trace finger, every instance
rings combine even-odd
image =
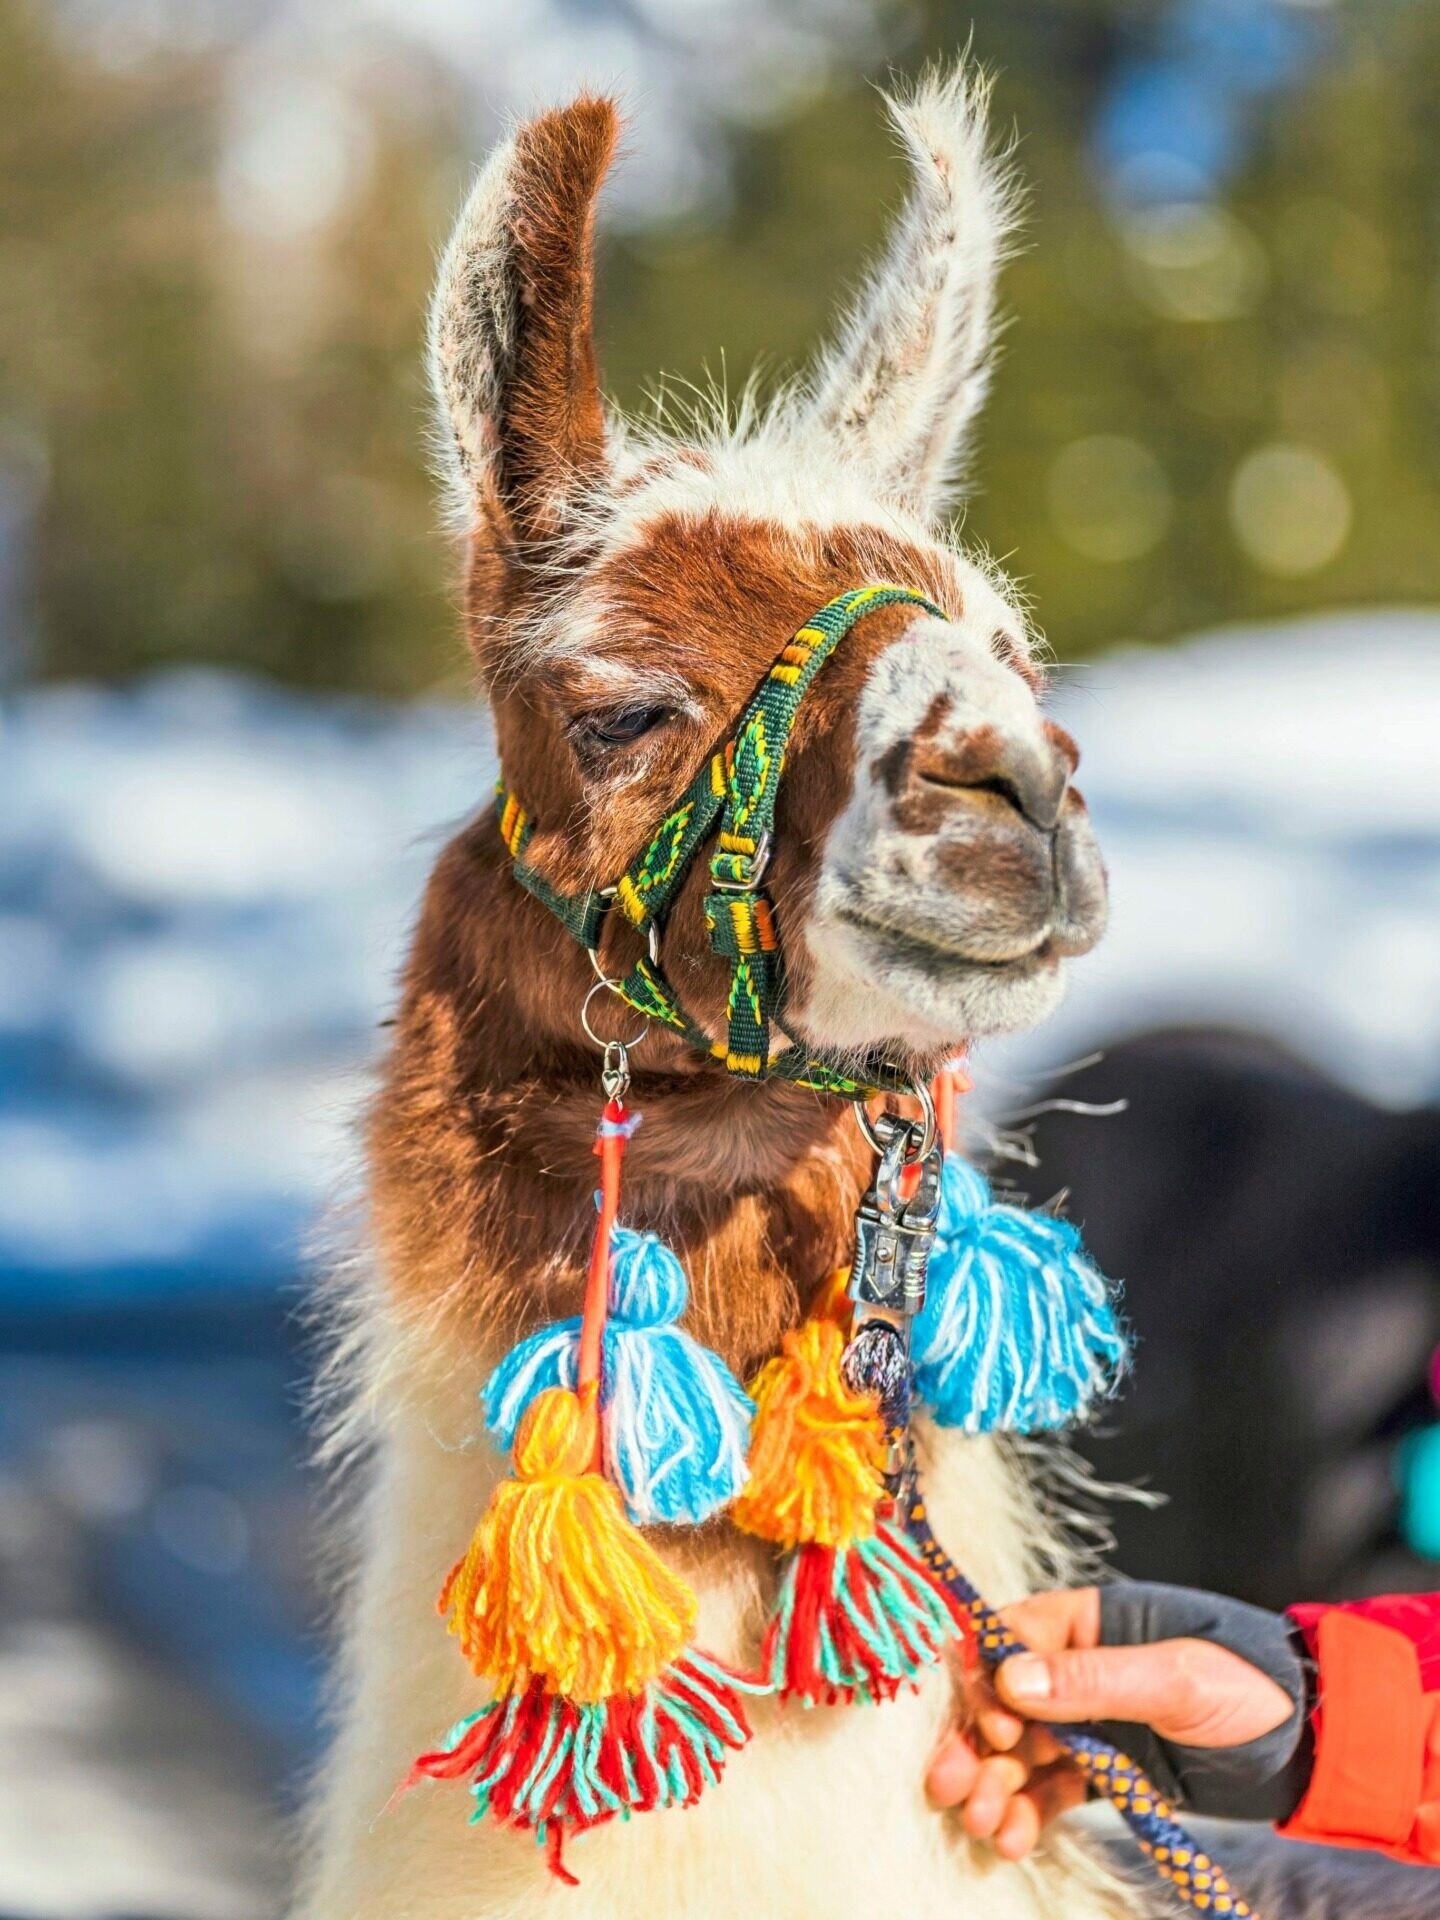
[[[1028,1793],[1021,1793],[1009,1803],[995,1836],[994,1846],[1003,1858],[1013,1861],[1021,1860],[1032,1850],[1039,1838],[1042,1828],[1041,1814],[1033,1798]]]
[[[1101,1625],[1100,1597],[1098,1587],[1058,1590],[1032,1596],[1000,1611],[1000,1618],[1018,1638],[1040,1653],[1056,1652],[1068,1647],[1092,1647],[1099,1644]]]
[[[1219,1746],[1238,1744],[1278,1727],[1293,1710],[1292,1702],[1275,1683],[1226,1650],[1202,1641],[1183,1639],[1126,1647],[1078,1649],[1041,1656],[1014,1656],[997,1673],[998,1692],[1017,1710],[1054,1722],[1113,1720],[1144,1723],[1162,1736],[1192,1745]]]
[[[964,1805],[963,1825],[966,1832],[976,1839],[990,1839],[997,1833],[1011,1800],[1028,1779],[1028,1770],[1022,1762],[1012,1756],[1002,1755],[988,1758],[981,1762]]]
[[[982,1764],[980,1759],[962,1733],[953,1732],[944,1741],[932,1760],[925,1782],[927,1795],[935,1807],[945,1809],[959,1805],[969,1794]]]
[[[1187,1685],[1184,1673],[1173,1657],[1174,1643],[1164,1642],[1149,1646],[1083,1649],[1013,1657],[1005,1662],[996,1675],[997,1692],[1018,1711],[1057,1723],[1105,1719],[1143,1722],[1162,1732],[1175,1715],[1178,1693]]]
[[[1031,1725],[1025,1749],[1031,1763],[1032,1772],[1037,1772],[1056,1763],[1069,1761],[1066,1750],[1049,1730],[1039,1725]]]
[[[976,1717],[976,1726],[985,1743],[995,1752],[1009,1752],[1018,1745],[1027,1727],[1027,1721],[997,1705],[981,1708]]]

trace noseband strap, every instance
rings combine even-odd
[[[749,702],[730,741],[706,763],[632,865],[610,886],[574,895],[559,894],[524,858],[536,825],[502,778],[498,788],[501,835],[513,861],[515,877],[595,956],[612,905],[648,944],[649,950],[615,986],[619,996],[645,1017],[665,1026],[743,1079],[777,1078],[858,1100],[909,1085],[904,1075],[878,1061],[847,1075],[793,1042],[771,1058],[770,1028],[783,1004],[784,986],[773,905],[761,884],[773,844],[777,800],[789,741],[804,696],[840,642],[866,613],[903,601],[943,619],[942,610],[916,589],[879,583],[847,591],[820,609],[792,637]],[[660,939],[666,919],[695,856],[714,834],[705,911],[712,949],[731,963],[726,1040],[715,1043],[685,1010],[660,966]]]

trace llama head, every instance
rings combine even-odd
[[[1000,573],[962,551],[940,526],[987,379],[994,291],[1010,213],[1005,176],[986,152],[983,87],[962,74],[933,78],[890,109],[914,176],[888,252],[817,372],[769,406],[743,402],[738,418],[691,421],[677,438],[610,420],[598,389],[592,340],[593,208],[617,133],[613,105],[591,97],[526,124],[496,152],[477,181],[443,261],[431,322],[431,360],[451,492],[468,538],[469,638],[491,697],[505,774],[539,824],[526,859],[562,893],[614,881],[733,725],[769,665],[806,617],[845,588],[880,580],[917,587],[945,611],[942,619],[902,604],[871,613],[851,631],[804,700],[787,759],[767,888],[775,904],[787,984],[785,1023],[794,1038],[839,1057],[887,1048],[922,1069],[972,1035],[1032,1024],[1057,1002],[1065,961],[1097,940],[1105,915],[1105,877],[1073,776],[1075,747],[1044,715],[1024,617]],[[720,1031],[728,969],[709,952],[701,904],[707,881],[699,861],[666,924],[664,968],[694,1015]]]

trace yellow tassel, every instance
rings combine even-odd
[[[514,1477],[498,1485],[466,1555],[449,1576],[439,1603],[471,1664],[503,1694],[520,1689],[538,1674],[550,1690],[581,1704],[639,1692],[682,1652],[693,1628],[697,1603],[688,1586],[667,1567],[625,1515],[619,1492],[593,1469],[597,1446],[596,1394],[593,1387],[580,1394],[556,1387],[538,1395],[521,1422],[514,1446]]]
[[[764,1365],[750,1389],[756,1404],[748,1480],[731,1510],[737,1526],[787,1548],[803,1544],[840,1547],[874,1533],[877,1505],[883,1497],[884,1432],[875,1397],[854,1392],[844,1381],[841,1364],[847,1336],[831,1319],[808,1319],[784,1338],[781,1353]]]

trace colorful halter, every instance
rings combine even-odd
[[[767,1694],[802,1706],[887,1700],[945,1661],[957,1645],[991,1667],[1024,1650],[935,1539],[916,1475],[911,1398],[923,1400],[937,1426],[1022,1434],[1070,1425],[1115,1386],[1126,1356],[1114,1295],[1066,1222],[998,1201],[981,1175],[953,1153],[958,1072],[941,1073],[933,1100],[884,1063],[849,1077],[791,1042],[772,1059],[769,1028],[784,1000],[772,906],[762,889],[785,754],[801,699],[841,639],[865,613],[899,601],[940,612],[915,590],[879,584],[846,592],[815,614],[781,653],[735,730],[615,885],[569,897],[555,892],[523,858],[534,824],[502,784],[501,829],[519,880],[588,948],[598,983],[747,1079],[774,1075],[858,1101],[884,1091],[918,1092],[924,1119],[856,1112],[878,1162],[855,1219],[854,1257],[743,1392],[723,1363],[681,1328],[688,1293],[682,1262],[656,1238],[619,1224],[621,1160],[641,1115],[625,1111],[630,1042],[604,1042],[606,1104],[598,1130],[598,1219],[581,1315],[529,1333],[500,1363],[482,1393],[489,1429],[513,1461],[440,1595],[440,1609],[491,1698],[416,1762],[411,1777],[469,1781],[478,1817],[535,1835],[562,1880],[566,1837],[647,1809],[692,1806],[750,1737],[746,1700]],[[639,1528],[699,1524],[725,1510],[734,1524],[781,1551],[776,1596],[756,1673],[739,1673],[692,1643],[697,1599]],[[1253,1911],[1185,1832],[1155,1788],[1125,1756],[1085,1728],[1050,1729],[1097,1792],[1106,1794],[1179,1898],[1203,1912],[1253,1920]],[[687,871],[713,829],[709,938],[732,965],[727,1040],[714,1044],[682,1007],[659,966],[661,932]],[[615,903],[649,948],[623,980],[607,980],[597,954],[606,915]]]
[[[865,614],[904,601],[943,619],[936,603],[912,588],[878,583],[848,591],[821,608],[789,641],[742,715],[732,739],[706,763],[637,859],[614,884],[575,895],[558,894],[524,858],[536,824],[512,791],[500,782],[500,831],[514,862],[515,877],[588,949],[601,979],[598,951],[608,911],[614,904],[650,949],[613,988],[635,1011],[681,1035],[688,1043],[722,1061],[729,1073],[754,1080],[773,1076],[857,1101],[908,1087],[904,1076],[878,1060],[862,1079],[845,1073],[792,1042],[772,1059],[770,1033],[784,998],[773,906],[761,884],[772,850],[778,796],[788,743],[804,696],[841,641]],[[664,923],[693,861],[712,832],[716,833],[705,911],[712,949],[731,962],[726,1041],[714,1042],[686,1011],[659,964]]]

